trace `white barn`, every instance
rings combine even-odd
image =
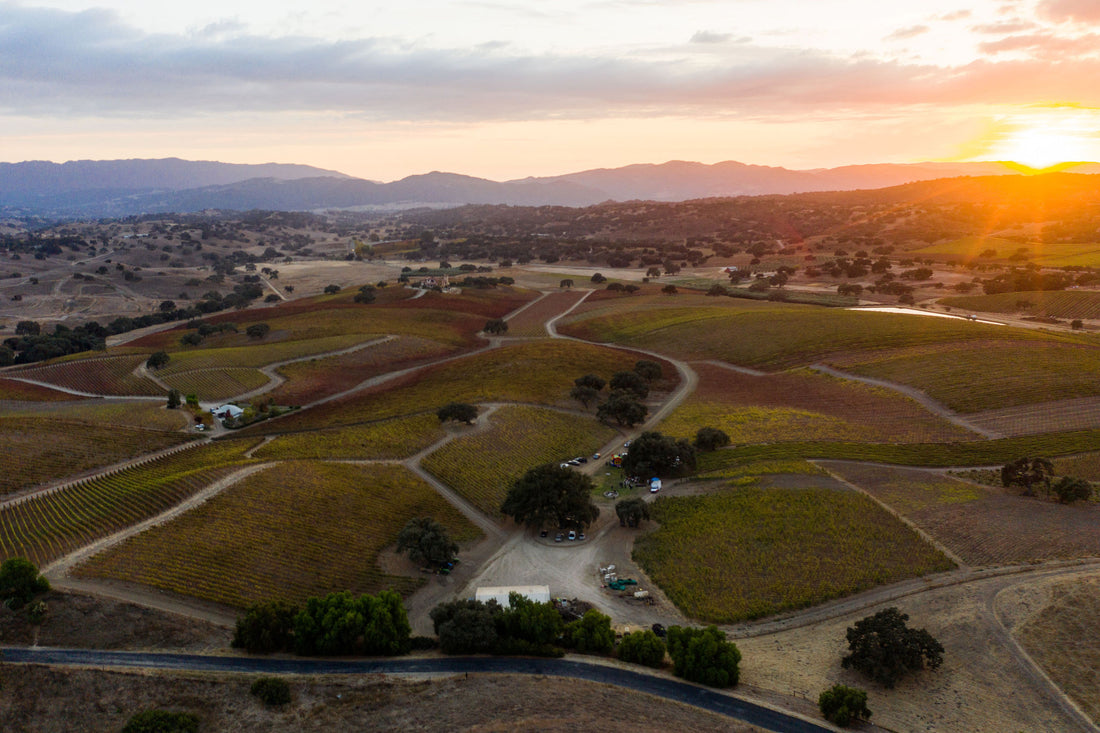
[[[509,593],[517,593],[533,601],[541,603],[549,603],[551,599],[549,585],[535,585],[533,586],[505,586],[481,587],[476,589],[475,600],[482,602],[494,600],[503,607],[509,607]]]

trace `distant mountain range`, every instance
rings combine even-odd
[[[799,170],[725,162],[710,165],[680,161],[591,170],[553,177],[530,178],[501,182],[450,173],[432,172],[382,184],[311,166],[278,164],[246,165],[172,159],[140,160],[0,163],[0,215],[53,217],[108,217],[161,212],[186,213],[213,209],[232,210],[303,210],[437,207],[482,204],[586,206],[611,200],[679,201],[700,198],[885,188],[911,182],[965,176],[1015,175],[1021,172],[1019,165],[1000,162],[891,164],[859,165],[827,169]],[[1066,172],[1100,174],[1100,163],[1080,163],[1062,167]]]

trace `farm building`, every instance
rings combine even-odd
[[[244,410],[236,405],[228,404],[214,408],[211,413],[216,417],[223,420],[227,418],[236,419],[243,415]]]
[[[551,599],[549,586],[540,585],[538,586],[506,586],[477,588],[475,595],[475,600],[486,603],[491,600],[496,600],[502,607],[509,607],[509,593],[517,593],[533,601],[541,603],[549,603]]]

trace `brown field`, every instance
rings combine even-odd
[[[699,377],[699,388],[660,426],[663,431],[675,436],[691,438],[700,427],[711,426],[727,431],[734,443],[749,443],[816,440],[883,442],[941,442],[973,440],[976,435],[929,412],[916,402],[893,391],[803,370],[756,377],[708,363],[692,364]]]
[[[113,579],[141,583],[158,589],[239,608],[278,597],[300,603],[306,598],[340,590],[375,593],[390,587],[406,595],[424,582],[421,577],[390,576],[378,564],[379,553],[394,542],[405,522],[417,516],[432,516],[446,526],[458,542],[477,538],[481,533],[429,486],[402,466],[287,462],[252,475],[184,515],[135,536],[89,560],[75,571],[78,576]]]
[[[190,712],[200,717],[200,731],[275,731],[407,733],[411,731],[539,731],[545,733],[571,733],[578,730],[597,730],[607,733],[632,733],[651,731],[752,733],[761,729],[685,705],[603,684],[549,677],[480,674],[413,680],[378,675],[288,676],[293,700],[283,708],[265,708],[248,691],[256,675],[130,672],[21,666],[18,674],[7,675],[0,696],[0,716],[12,729],[30,733],[50,733],[73,730],[73,720],[80,720],[82,730],[118,731],[135,712],[155,707]]]
[[[392,340],[374,345],[346,354],[286,365],[276,371],[289,380],[267,394],[279,405],[303,405],[350,389],[364,381],[381,374],[414,366],[457,353],[459,349],[451,345],[414,336],[401,336]]]
[[[80,400],[85,398],[73,395],[46,387],[6,378],[0,378],[0,401],[54,402]]]
[[[1063,505],[1043,499],[1023,497],[990,487],[978,486],[930,472],[919,470],[823,461],[821,465],[871,494],[905,516],[971,566],[981,566],[1100,556],[1100,504]]]
[[[508,321],[509,328],[506,335],[512,337],[542,337],[548,335],[545,326],[546,322],[567,310],[585,295],[585,291],[577,291],[568,290],[559,292],[552,292]]]
[[[143,363],[147,357],[142,354],[105,357],[92,357],[60,362],[45,366],[34,366],[13,372],[12,375],[49,383],[62,387],[92,394],[121,396],[130,395],[158,395],[166,392],[151,380],[133,375],[133,371]]]

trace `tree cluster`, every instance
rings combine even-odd
[[[447,654],[466,654],[487,653],[509,655],[561,656],[561,651],[554,645],[562,635],[565,625],[560,613],[550,604],[536,602],[513,592],[509,599],[509,607],[505,608],[493,601],[486,603],[468,599],[452,601],[438,605],[430,613],[435,632],[439,638],[441,650]]]
[[[650,519],[650,512],[649,505],[642,497],[631,497],[633,498],[623,499],[616,503],[615,508],[616,514],[620,521],[620,526],[635,528],[638,527],[641,521]]]
[[[397,552],[407,552],[411,560],[420,565],[440,566],[452,560],[458,552],[458,546],[450,537],[445,527],[430,517],[418,517],[410,520],[397,536]]]
[[[1065,504],[1087,500],[1093,495],[1093,486],[1087,481],[1078,477],[1063,476],[1057,482],[1053,482],[1054,466],[1050,460],[1040,457],[1021,457],[1003,466],[1001,470],[1001,478],[1003,487],[1019,486],[1024,489],[1024,496],[1035,496],[1037,491],[1052,497]]]
[[[477,418],[478,414],[478,410],[476,406],[464,403],[450,403],[438,409],[436,415],[441,422],[454,421],[472,425]]]
[[[925,668],[936,669],[942,664],[944,651],[943,646],[924,629],[911,629],[905,624],[909,617],[893,606],[856,622],[855,626],[847,629],[846,635],[850,653],[842,658],[842,667],[855,669],[888,688],[892,688],[905,674]]]
[[[696,463],[696,449],[685,439],[677,440],[658,432],[648,431],[642,433],[631,445],[627,454],[623,456],[622,465],[624,472],[632,476],[658,476],[663,477],[681,475],[693,471]]]
[[[237,622],[232,645],[252,653],[267,653],[292,650],[301,655],[318,656],[361,655],[399,655],[409,652],[411,630],[400,594],[386,589],[375,596],[368,595],[356,596],[346,591],[308,599],[302,609],[280,601],[254,604]]]
[[[617,649],[619,659],[628,662],[656,668],[663,666],[666,653],[665,643],[651,630],[645,630],[625,634],[621,639]]]
[[[517,522],[535,528],[551,527],[585,529],[599,516],[599,510],[590,498],[595,487],[589,476],[556,464],[544,464],[529,470],[510,487],[501,508],[502,513],[511,517]]]
[[[738,684],[741,655],[735,644],[726,640],[726,634],[714,626],[699,628],[672,626],[667,631],[667,646],[674,665],[674,674],[685,679],[714,687],[730,687]]]
[[[19,609],[33,600],[35,596],[49,591],[50,587],[48,580],[38,572],[38,568],[26,558],[20,557],[15,557],[5,560],[0,566],[0,603],[13,610]]]

